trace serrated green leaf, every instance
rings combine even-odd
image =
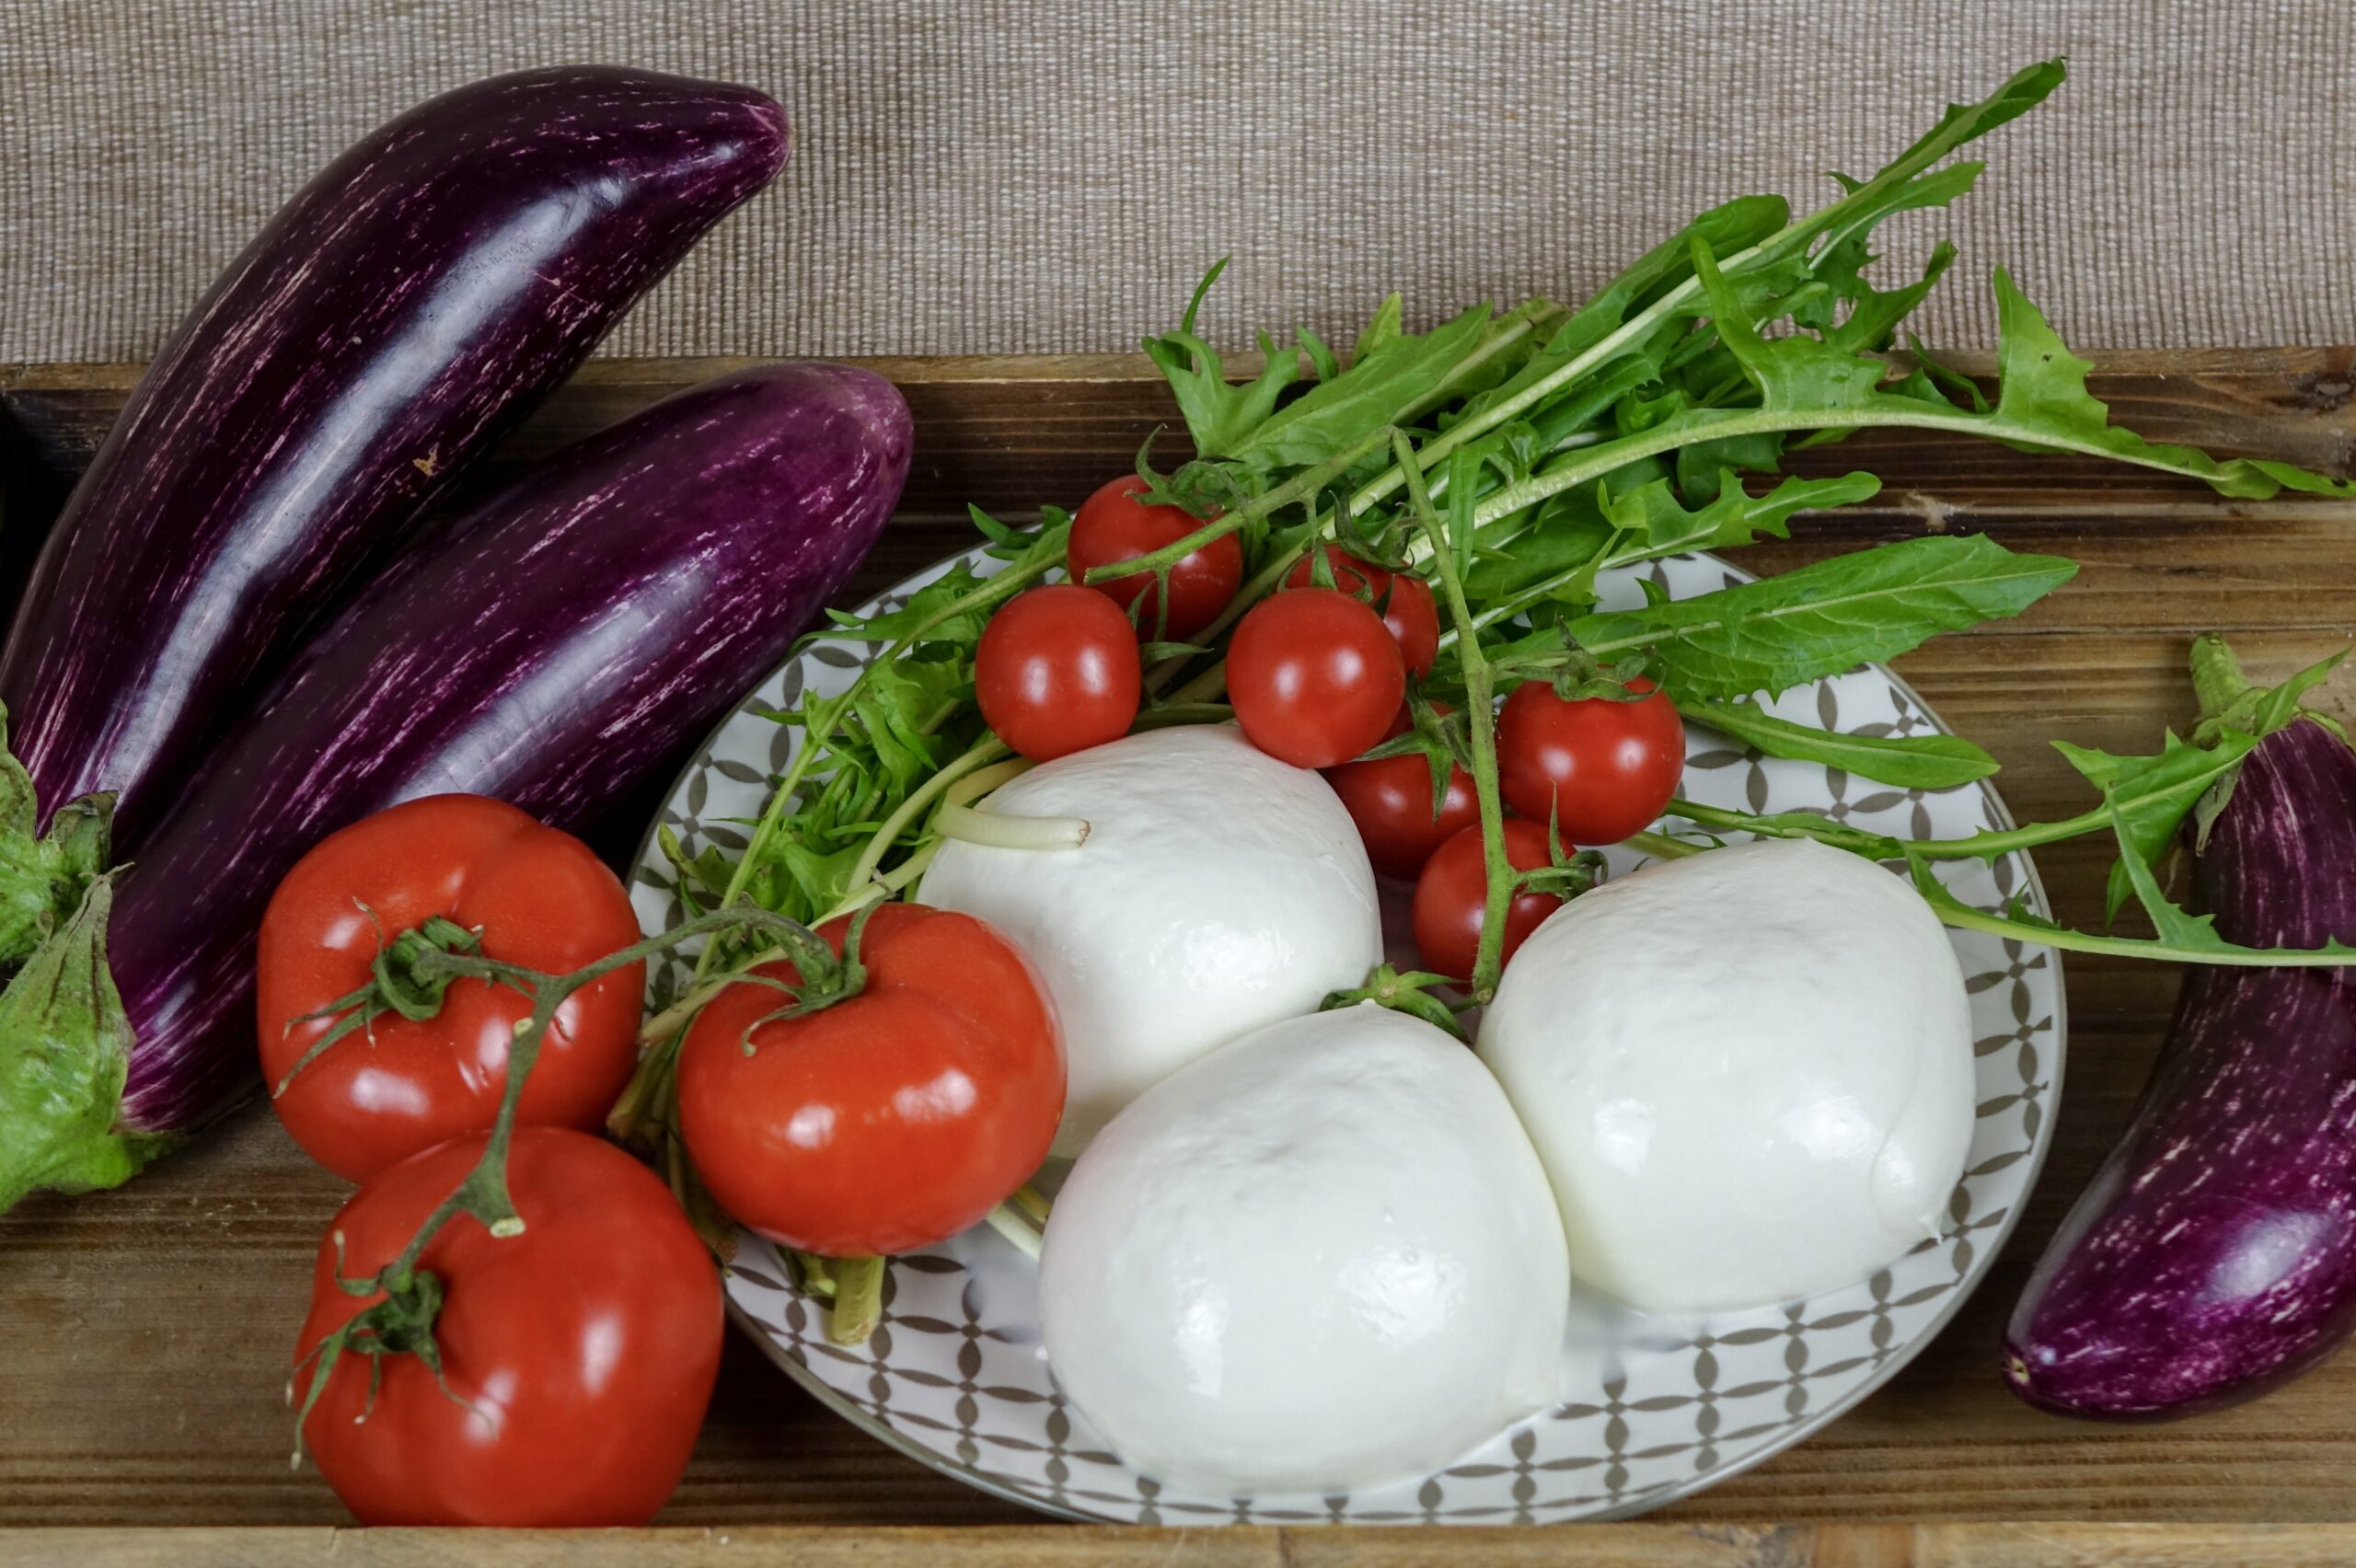
[[[1297,329],[1297,338],[1302,351],[1310,359],[1315,378],[1321,382],[1331,382],[1342,373],[1338,356],[1307,326]]]
[[[2073,354],[2001,266],[1992,276],[1998,306],[2000,388],[1991,430],[2029,445],[2102,454],[2163,470],[2201,478],[2223,495],[2265,500],[2286,489],[2327,495],[2356,493],[2356,484],[2307,472],[2290,465],[2244,458],[2221,461],[2189,446],[2152,443],[2130,431],[2110,425],[2108,408],[2085,388],[2092,363]]]
[[[1427,334],[1398,336],[1355,361],[1346,372],[1318,386],[1254,426],[1248,436],[1222,451],[1261,472],[1322,464],[1400,419],[1443,386],[1450,371],[1477,347],[1495,313],[1484,305],[1472,307]]]
[[[2271,687],[2259,687],[2241,677],[2238,664],[2220,664],[2233,658],[2221,640],[2204,639],[2196,643],[2196,678],[2205,700],[2222,699],[2227,713],[2207,720],[2189,743],[2168,731],[2158,754],[2120,755],[2057,740],[2055,748],[2101,792],[2118,832],[2120,853],[2108,878],[2106,918],[2115,918],[2134,891],[2135,867],[2150,870],[2169,851],[2189,815],[2212,820],[2228,799],[2243,761],[2262,740],[2304,716],[2299,698],[2327,677],[2346,654],[2344,650]]]
[[[1788,520],[1800,511],[1830,509],[1867,500],[1879,492],[1878,478],[1864,471],[1823,479],[1787,478],[1764,496],[1750,496],[1733,468],[1719,468],[1715,499],[1696,510],[1684,507],[1663,478],[1599,500],[1599,509],[1607,521],[1642,539],[1647,555],[1737,548],[1753,542],[1758,536],[1789,537]]]
[[[1278,352],[1264,333],[1260,341],[1265,358],[1261,374],[1242,386],[1230,386],[1221,357],[1207,341],[1190,332],[1181,331],[1144,339],[1141,347],[1169,384],[1199,457],[1220,457],[1237,454],[1253,433],[1270,418],[1283,391],[1299,378],[1299,356],[1289,352]]]
[[[1403,328],[1403,295],[1396,291],[1385,297],[1355,342],[1351,355],[1353,365],[1385,348],[1401,335]]]
[[[1598,657],[1627,650],[1649,650],[1659,663],[1668,690],[1689,698],[1729,698],[1785,689],[1912,650],[1932,635],[2016,614],[2074,574],[2075,564],[2059,558],[2015,554],[1983,536],[1937,536],[1854,552],[1776,577],[1637,610],[1597,613],[1575,619],[1567,629],[1580,646]]]
[[[1888,367],[1883,362],[1806,333],[1769,340],[1762,338],[1705,246],[1696,240],[1693,260],[1719,339],[1760,391],[1760,407],[1766,410],[1809,409],[1833,410],[1861,407],[1872,400]]]
[[[1999,765],[1979,746],[1961,737],[1943,734],[1876,736],[1830,731],[1777,718],[1749,701],[1678,700],[1677,707],[1688,719],[1751,746],[1770,756],[1814,763],[1898,788],[1933,790],[1950,788],[1996,774]]]
[[[2223,941],[2206,917],[2193,917],[2171,904],[2161,894],[2148,868],[2141,869],[2137,879],[2161,907],[2154,912],[2157,940],[2076,931],[2035,916],[2019,894],[2002,915],[1980,909],[1961,902],[1939,881],[1927,859],[1911,853],[1906,858],[1910,874],[1919,894],[1946,925],[2060,950],[2158,962],[2256,967],[2340,967],[2356,963],[2356,950],[2335,941],[2316,949],[2255,949]]]

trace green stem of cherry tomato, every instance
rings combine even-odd
[[[515,1026],[508,1047],[502,1102],[481,1155],[458,1186],[431,1212],[395,1260],[373,1275],[337,1278],[340,1288],[359,1298],[382,1293],[385,1298],[322,1340],[307,1360],[310,1380],[298,1419],[296,1459],[299,1464],[302,1424],[321,1396],[339,1356],[364,1341],[373,1354],[407,1352],[419,1355],[441,1376],[431,1329],[441,1301],[438,1282],[418,1268],[419,1258],[444,1226],[461,1213],[473,1216],[495,1238],[517,1237],[525,1228],[509,1190],[507,1169],[522,1093],[547,1033],[566,998],[606,975],[670,950],[686,940],[731,928],[771,935],[813,966],[803,969],[831,998],[857,989],[856,951],[838,963],[826,942],[805,926],[763,909],[716,910],[564,974],[550,974],[479,956],[452,943],[431,943],[404,954],[412,979],[428,987],[469,977],[527,990],[534,1000],[530,1016]]]
[[[1240,529],[1248,522],[1271,515],[1294,503],[1311,501],[1326,486],[1382,445],[1392,432],[1388,427],[1367,436],[1328,461],[1306,469],[1285,483],[1210,521],[1183,537],[1149,553],[1091,569],[1084,577],[1088,584],[1096,585],[1147,571],[1162,572],[1201,548]]]
[[[1507,857],[1495,735],[1496,695],[1492,669],[1479,643],[1457,565],[1457,554],[1433,505],[1422,471],[1403,432],[1392,432],[1392,447],[1404,481],[1411,511],[1433,546],[1433,559],[1452,621],[1466,633],[1460,640],[1460,662],[1465,686],[1473,777],[1479,806],[1486,873],[1484,923],[1469,990],[1472,1001],[1484,1006],[1494,997],[1502,965],[1507,911],[1519,876]]]

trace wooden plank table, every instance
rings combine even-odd
[[[2191,1561],[2356,1560],[2356,1357],[2328,1366],[2255,1406],[2177,1425],[2119,1429],[2033,1413],[2004,1391],[1994,1372],[1994,1335],[2036,1253],[2123,1124],[2171,1005],[2177,976],[2159,967],[2072,958],[2070,1065],[2054,1152],[2023,1224],[1972,1304],[1892,1385],[1821,1435],[1640,1526],[1582,1532],[1579,1551],[1595,1562],[1900,1562],[2099,1561],[2134,1546]],[[94,1556],[117,1562],[309,1560],[346,1516],[313,1470],[289,1470],[284,1373],[318,1236],[347,1189],[304,1159],[265,1111],[250,1108],[121,1192],[24,1204],[0,1226],[0,1527],[99,1527],[96,1535],[0,1535],[0,1563]],[[1899,666],[1945,718],[2000,757],[2006,800],[2024,819],[2080,810],[2086,792],[2044,743],[2054,733],[2112,749],[2147,748],[2192,709],[2182,662],[2190,632],[2225,630],[2256,674],[2271,679],[2345,642],[2356,619],[2356,502],[2304,499],[2256,505],[2118,467],[1923,436],[1877,433],[1802,455],[1807,471],[1868,467],[1885,478],[1882,497],[1742,554],[1744,565],[1773,572],[1848,547],[1936,530],[1986,530],[2012,546],[2076,558],[2081,576],[2019,620],[1940,640]],[[708,1529],[570,1543],[419,1534],[335,1538],[335,1550],[369,1562],[441,1562],[479,1549],[488,1561],[718,1562],[723,1540],[804,1562],[1016,1561],[1132,1551],[1213,1562],[1409,1562],[1438,1546],[1282,1531],[1115,1538],[1056,1527],[925,1534],[924,1527],[1022,1525],[1028,1516],[926,1470],[837,1422],[733,1336],[710,1422],[664,1523]],[[968,500],[1010,518],[1084,495],[1172,413],[1141,360],[881,361],[918,415],[918,460],[905,505],[847,602],[965,542]],[[2095,384],[2123,421],[2146,433],[2347,472],[2356,455],[2356,349],[2118,355]],[[128,366],[0,366],[0,578],[14,583],[73,475],[86,463],[135,376]],[[716,361],[595,363],[501,456],[508,467],[726,365]],[[2038,857],[2065,920],[2097,919],[2105,853],[2089,842]],[[1545,1534],[1449,1537],[1503,1561],[1533,1560],[1567,1543]],[[2141,1521],[2178,1527],[2112,1536],[2062,1523]],[[808,1534],[775,1527],[920,1527],[917,1533]],[[213,1526],[212,1535],[120,1535],[115,1527]],[[2246,1537],[2234,1528],[2258,1521],[2325,1526]],[[625,847],[646,813],[631,812],[609,842]],[[2348,707],[2356,681],[2338,680],[2326,699]]]

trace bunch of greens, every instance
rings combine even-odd
[[[2063,80],[2058,60],[2024,69],[1982,102],[1958,106],[1871,179],[1841,179],[1838,200],[1797,218],[1781,197],[1747,196],[1703,213],[1574,309],[1539,298],[1501,312],[1480,305],[1420,335],[1403,331],[1400,299],[1389,298],[1345,355],[1308,330],[1260,338],[1264,364],[1240,384],[1195,327],[1215,268],[1173,330],[1143,345],[1171,386],[1194,455],[1166,473],[1138,454],[1147,500],[1184,506],[1200,526],[1165,549],[1092,573],[1091,581],[1169,568],[1210,539],[1235,534],[1248,562],[1243,589],[1195,645],[1152,644],[1144,725],[1222,718],[1222,638],[1320,540],[1432,582],[1448,624],[1439,665],[1415,694],[1415,729],[1381,750],[1429,753],[1437,788],[1451,760],[1475,774],[1490,849],[1490,918],[1470,995],[1484,1000],[1497,978],[1503,906],[1517,881],[1501,850],[1491,702],[1515,683],[1544,679],[1566,695],[1623,694],[1639,674],[1666,688],[1687,717],[1759,750],[1912,789],[1958,785],[1995,771],[1985,753],[1956,737],[1836,735],[1774,718],[1755,699],[1912,650],[1934,635],[2017,614],[2073,574],[2069,560],[2015,552],[1984,536],[1930,536],[1853,552],[1771,579],[1623,611],[1599,607],[1599,574],[1663,558],[1785,536],[1794,515],[1869,499],[1879,487],[1870,472],[1749,485],[1745,475],[1776,475],[1784,454],[1876,427],[1938,431],[2193,477],[2235,498],[2352,488],[2289,466],[2153,443],[2112,424],[2078,360],[2001,269],[1993,278],[2002,336],[1992,389],[1942,368],[1921,346],[1892,358],[1898,329],[1954,260],[1945,242],[1904,282],[1877,282],[1876,230],[1896,213],[1943,208],[1971,190],[1982,166],[1949,156],[2037,105]],[[849,688],[779,715],[803,743],[740,847],[675,858],[691,914],[737,899],[810,920],[903,891],[973,797],[1021,767],[981,723],[971,698],[973,649],[995,606],[1062,569],[1068,518],[1049,508],[1036,527],[1015,529],[976,513],[995,572],[954,568],[880,617],[841,617],[823,635],[883,645]],[[1814,818],[1759,818],[1680,802],[1672,815],[1703,833],[1805,834],[1893,860],[1988,856],[2088,831],[2116,831],[2124,850],[2112,903],[2136,892],[2162,920],[2158,944],[2057,930],[2025,914],[1968,911],[1922,869],[1924,894],[1954,922],[2047,942],[2218,962],[2339,963],[2337,954],[2249,954],[2193,932],[2152,882],[2153,859],[2257,740],[2297,713],[2299,683],[2243,697],[2227,720],[2149,758],[2071,752],[2105,801],[2082,817],[1952,843],[1901,843]],[[702,954],[701,986],[650,1026],[658,1049],[713,982],[756,955],[713,947]],[[1700,846],[1654,833],[1643,846],[1667,855]]]

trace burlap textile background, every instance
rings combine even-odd
[[[1991,140],[1981,192],[1950,218],[1912,222],[1891,237],[1909,259],[1951,233],[1966,256],[1924,316],[1936,341],[1989,341],[1988,267],[2007,263],[2074,342],[2121,347],[2350,341],[2356,329],[2356,0],[1815,3],[1299,0],[0,0],[0,360],[142,357],[283,198],[349,139],[406,104],[471,77],[527,63],[597,58],[754,82],[789,106],[800,143],[790,169],[626,322],[608,347],[626,353],[973,352],[1122,349],[1172,317],[1198,270],[1221,253],[1237,259],[1207,326],[1218,339],[1298,321],[1345,333],[1385,290],[1404,288],[1416,321],[1483,296],[1578,293],[1703,204],[1754,189],[1819,200],[1829,167],[1865,173],[1959,96],[1978,96],[2030,58],[2066,53],[2074,75],[2052,104]]]

